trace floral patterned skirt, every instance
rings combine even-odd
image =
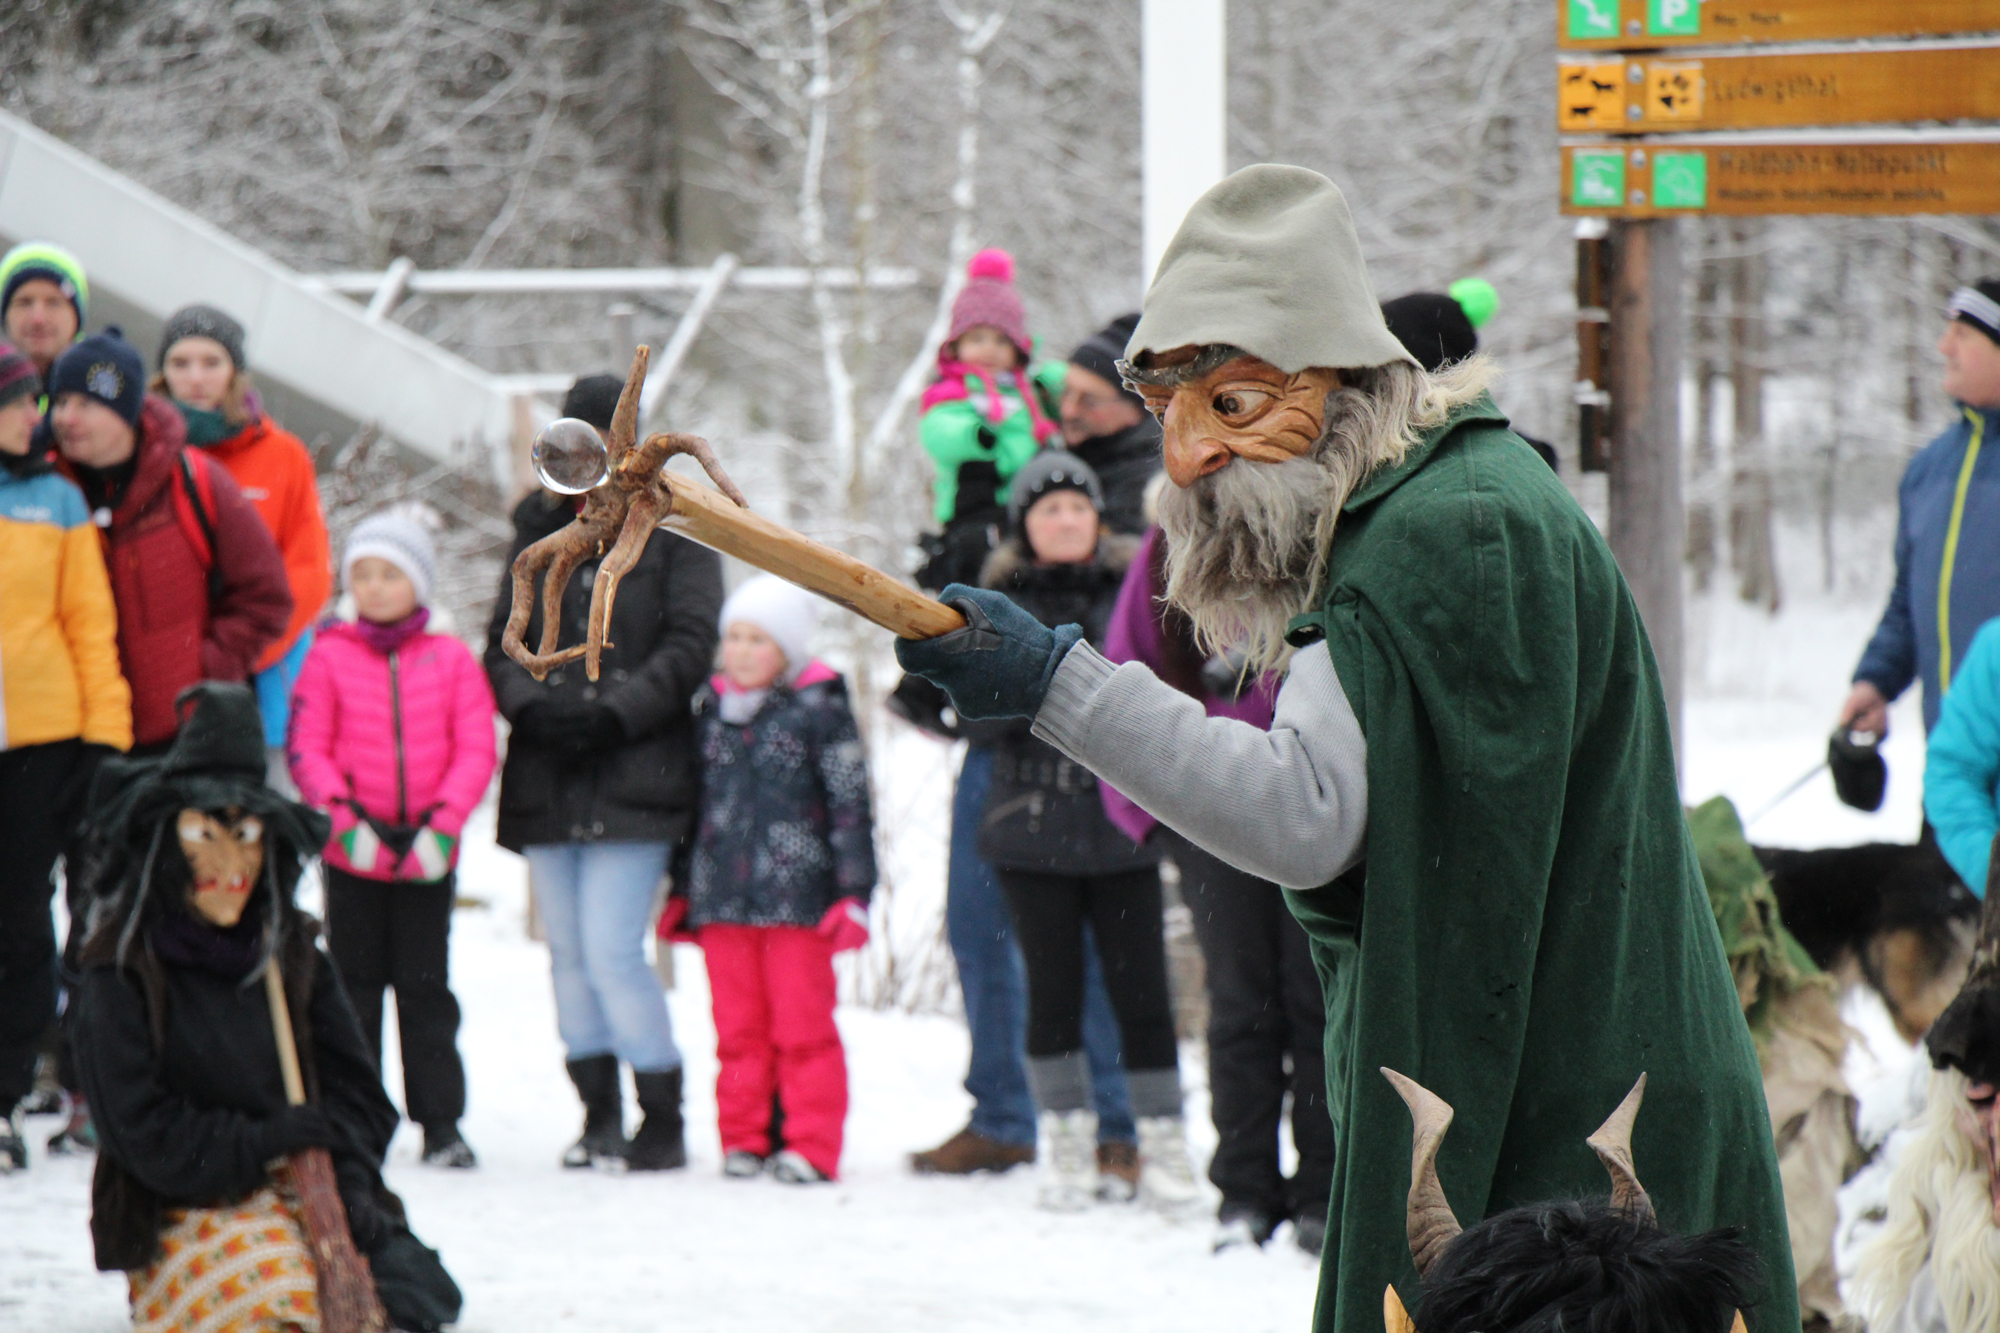
[[[216,1208],[170,1209],[166,1214],[160,1256],[147,1268],[128,1274],[135,1333],[319,1333],[315,1266],[307,1244],[296,1198],[269,1184],[236,1203]]]

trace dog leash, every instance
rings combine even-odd
[[[1749,827],[1770,813],[1803,788],[1829,766],[1827,761],[1823,759],[1787,786],[1774,798],[1768,802],[1742,823],[1746,832]]]

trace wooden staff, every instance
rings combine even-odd
[[[701,482],[675,472],[663,472],[660,479],[672,496],[672,507],[660,526],[743,561],[830,600],[905,639],[932,639],[965,627],[965,618],[956,610],[905,585],[853,557],[804,536],[740,506]]]
[[[313,1146],[292,1155],[287,1163],[300,1198],[307,1238],[314,1258],[323,1333],[386,1333],[389,1321],[381,1304],[367,1262],[354,1245],[328,1150]],[[266,988],[288,1104],[295,1106],[306,1103],[305,1090],[281,972],[274,952],[265,969]]]

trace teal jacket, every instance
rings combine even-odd
[[[1974,635],[1929,737],[1924,784],[1924,807],[1943,855],[1975,895],[1985,898],[1991,846],[2000,830],[2000,621],[1990,621]]]
[[[935,464],[934,515],[939,524],[950,524],[962,511],[969,513],[995,505],[1004,508],[1010,479],[1042,446],[1057,438],[1053,407],[1062,392],[1067,363],[1045,362],[1029,371],[1025,394],[1020,376],[1008,375],[999,379],[959,362],[940,362],[940,377],[924,394],[919,438]]]

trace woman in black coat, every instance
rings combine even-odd
[[[1157,855],[1127,837],[1106,817],[1094,775],[1032,735],[1028,719],[963,723],[969,739],[995,747],[992,780],[979,837],[979,852],[995,867],[1012,912],[1028,978],[1028,1072],[1049,1154],[1041,1205],[1066,1211],[1086,1206],[1095,1191],[1097,1129],[1082,1033],[1084,924],[1088,922],[1103,964],[1106,988],[1119,1021],[1127,1082],[1139,1137],[1141,1199],[1166,1211],[1181,1212],[1199,1200],[1185,1144],[1177,1046],[1168,991]],[[1077,623],[1088,640],[1101,642],[1136,542],[1104,532],[1100,483],[1091,468],[1069,453],[1048,450],[1028,462],[1011,482],[1010,537],[989,560],[982,580],[1051,627]]]
[[[582,1137],[562,1158],[569,1167],[622,1157],[633,1170],[684,1166],[682,1063],[659,984],[642,951],[672,850],[691,831],[698,792],[697,758],[689,705],[712,667],[723,588],[719,556],[676,535],[657,530],[618,588],[599,681],[589,681],[580,662],[556,669],[539,683],[500,648],[511,601],[511,576],[503,576],[484,658],[500,712],[513,726],[500,781],[498,842],[528,857],[535,899],[549,940],[559,1028],[567,1049],[567,1067],[587,1112]],[[530,544],[558,531],[575,517],[575,500],[539,490],[516,506],[510,562]],[[565,413],[607,430],[622,383],[607,375],[580,379],[565,402]],[[561,603],[561,643],[583,642],[598,558],[577,568]],[[630,1064],[644,1121],[628,1146],[622,1127],[619,1061]],[[524,637],[538,643],[543,622],[539,601]]]
[[[284,1158],[310,1147],[329,1151],[353,1241],[367,1259],[384,1306],[398,1328],[433,1329],[458,1317],[459,1292],[435,1256],[409,1232],[400,1200],[385,1187],[379,1170],[398,1117],[314,923],[292,900],[302,866],[328,835],[324,817],[269,790],[256,696],[246,686],[209,683],[192,687],[181,699],[192,706],[172,748],[159,760],[107,762],[95,786],[92,817],[101,833],[83,877],[98,905],[80,956],[84,976],[73,994],[75,1057],[100,1137],[91,1224],[98,1268],[130,1275],[135,1327],[148,1331],[190,1301],[211,1301],[216,1322],[256,1306],[310,1315],[316,1305],[315,1274]],[[283,982],[308,1100],[291,1106],[285,1092],[271,1001],[260,978],[274,964]]]

